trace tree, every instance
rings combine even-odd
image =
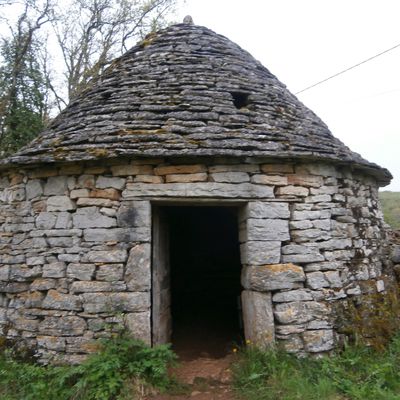
[[[10,28],[10,35],[1,38],[0,57],[0,156],[15,150],[29,141],[46,125],[50,118],[63,109],[70,100],[74,98],[85,89],[91,80],[99,76],[115,57],[119,56],[136,40],[166,24],[166,20],[172,13],[179,0],[68,0],[59,4],[54,0],[22,0],[22,10],[15,22],[7,21]],[[11,10],[21,4],[13,0],[0,0],[0,8]],[[48,55],[60,54],[61,61]],[[50,68],[51,63],[57,67]]]

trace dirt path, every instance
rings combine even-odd
[[[186,399],[197,400],[237,400],[231,389],[230,382],[231,375],[229,368],[234,359],[234,355],[229,355],[225,357],[216,359],[204,357],[192,360],[181,361],[179,367],[172,371],[181,383],[187,384],[189,389],[185,390],[186,394],[172,395],[154,395],[147,398],[147,400],[182,400]]]

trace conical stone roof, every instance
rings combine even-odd
[[[330,160],[368,170],[382,182],[390,181],[391,176],[388,171],[365,160],[333,136],[326,125],[311,111],[307,108],[272,74],[248,53],[226,38],[204,27],[188,24],[177,24],[149,36],[111,64],[103,75],[65,109],[37,139],[13,156],[2,161],[3,165],[89,160],[125,156],[157,157],[162,156],[211,156]]]

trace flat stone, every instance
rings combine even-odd
[[[271,265],[244,267],[242,273],[242,279],[241,279],[243,287],[250,290],[263,291],[269,291],[281,289],[287,289],[298,288],[305,279],[305,275],[303,270],[301,267],[291,264],[273,264]]]
[[[213,198],[217,197],[226,198],[274,198],[273,188],[268,186],[256,185],[249,183],[231,184],[227,183],[207,182],[200,182],[198,183],[176,183],[154,184],[135,183],[133,184],[127,183],[127,189],[121,194],[125,198],[148,196],[173,197],[195,197]]]
[[[116,250],[102,251],[90,251],[83,256],[82,259],[83,262],[94,263],[123,263],[127,260],[128,256],[126,250],[120,250]]]
[[[61,317],[46,317],[39,325],[39,332],[43,334],[55,336],[78,336],[83,335],[87,328],[87,324],[84,318],[76,316],[65,316]]]
[[[144,175],[150,175],[153,173],[153,169],[152,165],[131,165],[127,164],[129,165],[121,165],[111,166],[111,170],[113,175],[116,176],[123,176]]]
[[[164,181],[162,176],[148,175],[136,175],[134,179],[134,182],[151,183],[156,184],[163,183]]]
[[[41,276],[42,272],[42,270],[41,266],[35,266],[31,267],[15,265],[10,269],[10,280],[13,281],[19,282],[32,281],[36,278]]]
[[[45,264],[43,267],[43,272],[42,274],[43,278],[61,278],[65,277],[66,268],[66,264],[63,262],[54,262],[49,264]]]
[[[259,347],[264,348],[273,346],[275,339],[275,333],[274,318],[271,298],[271,294],[245,290],[242,293],[241,297],[242,301],[243,317],[244,331],[246,340]]]
[[[82,293],[105,292],[121,292],[126,290],[126,286],[124,282],[109,282],[101,281],[103,282],[97,281],[76,281],[72,283],[72,284],[70,289],[72,293]]]
[[[72,278],[78,280],[89,281],[93,278],[95,269],[96,268],[94,264],[76,263],[70,263],[67,268],[67,270],[66,274],[68,278]]]
[[[112,188],[109,188],[105,189],[94,189],[90,191],[89,196],[85,197],[96,198],[109,199],[114,201],[118,201],[121,197],[121,193],[119,190]]]
[[[74,243],[74,239],[71,237],[49,237],[47,240],[50,247],[50,248],[61,247],[65,248],[69,248],[73,247]]]
[[[352,240],[350,239],[329,239],[331,240],[324,241],[319,243],[319,245],[320,249],[325,250],[340,250],[348,248],[352,248]]]
[[[161,175],[182,174],[188,174],[203,173],[208,171],[204,165],[197,164],[195,165],[186,165],[166,166],[156,167],[153,172],[157,175]]]
[[[261,166],[261,170],[266,173],[281,173],[279,174],[293,173],[294,171],[294,166],[290,164],[265,164]]]
[[[211,177],[212,181],[216,182],[237,183],[249,182],[250,180],[249,174],[245,172],[214,172],[216,173],[211,173]]]
[[[10,267],[9,265],[5,265],[0,267],[0,281],[7,281],[9,280],[10,272]]]
[[[292,215],[292,219],[295,220],[309,220],[322,219],[326,219],[331,217],[330,211],[328,210],[318,210],[316,211],[294,211]]]
[[[61,195],[61,196],[65,195],[68,190],[67,177],[65,176],[56,176],[52,177],[49,177],[44,187],[44,195],[48,196],[57,195]]]
[[[291,232],[292,240],[293,240],[298,243],[304,243],[310,241],[324,240],[328,240],[332,237],[331,236],[330,232],[325,231],[318,229],[309,229],[305,230],[292,230]]]
[[[63,310],[76,310],[78,311],[82,309],[82,304],[79,296],[61,293],[56,290],[49,290],[48,293],[43,302],[43,308]]]
[[[125,325],[131,336],[135,338],[144,342],[149,345],[151,344],[151,318],[149,310],[144,312],[130,313],[125,314],[124,317]]]
[[[307,197],[309,194],[309,189],[304,187],[288,185],[289,186],[286,186],[278,187],[276,194],[279,196],[290,196],[303,197]]]
[[[281,256],[281,241],[248,241],[240,245],[241,264],[254,265],[276,264],[280,262]]]
[[[126,180],[123,178],[111,177],[99,176],[96,181],[96,188],[102,189],[111,188],[122,190],[125,186]]]
[[[125,280],[128,290],[133,291],[146,291],[150,290],[151,286],[151,248],[150,244],[139,244],[130,249],[129,257],[126,265]]]
[[[126,201],[121,204],[118,210],[117,215],[117,221],[119,227],[151,227],[151,205],[149,201]]]
[[[298,289],[296,290],[282,291],[274,294],[272,298],[273,302],[278,302],[276,303],[285,302],[309,301],[314,300],[312,295],[308,290],[304,289]]]
[[[26,262],[27,266],[41,265],[45,264],[45,260],[43,256],[35,256],[31,257],[27,257]]]
[[[76,204],[81,207],[110,207],[117,206],[120,204],[116,201],[110,200],[111,199],[95,198],[79,198]]]
[[[77,199],[82,197],[85,198],[89,197],[89,193],[90,193],[88,189],[75,189],[70,192],[70,198],[73,199]]]
[[[334,345],[334,339],[333,330],[310,330],[306,331],[302,334],[306,351],[313,353],[329,351],[333,349]]]
[[[146,241],[150,241],[151,230],[149,225],[148,227],[121,228],[114,228],[106,229],[102,228],[90,229],[84,229],[84,237],[85,241],[90,242],[124,242]]]
[[[274,175],[270,175],[256,174],[258,175],[253,175],[251,178],[251,182],[257,184],[269,185],[274,186],[286,186],[288,182],[287,178],[286,176]]]
[[[296,172],[301,173],[307,173],[315,175],[318,175],[326,177],[334,177],[338,176],[338,172],[337,172],[335,167],[332,165],[320,163],[313,163],[311,164],[302,164],[298,166],[296,166]]]
[[[300,354],[304,351],[304,347],[302,338],[299,337],[299,335],[294,334],[290,335],[279,336],[279,346],[283,348],[287,353],[292,353],[296,354],[300,353]]]
[[[96,275],[96,280],[103,281],[111,282],[114,281],[120,281],[123,279],[124,269],[124,265],[122,264],[103,264],[105,265],[101,265],[97,268]]]
[[[70,213],[68,212],[61,212],[57,214],[57,217],[55,227],[57,229],[70,229],[72,226],[72,217]]]
[[[324,274],[327,281],[328,281],[331,288],[342,288],[343,286],[339,271],[326,271]]]
[[[47,203],[47,211],[51,212],[52,211],[64,211],[75,210],[76,206],[74,202],[67,196],[53,196],[48,198]]]
[[[296,302],[283,303],[279,303],[275,305],[275,309],[274,313],[275,317],[279,323],[284,324],[302,324],[311,321],[315,319],[322,319],[330,317],[330,311],[329,307],[325,304],[320,302],[312,301],[294,301]]]
[[[296,185],[308,187],[319,187],[323,185],[323,177],[315,175],[308,175],[296,173],[297,174],[293,174],[287,175],[289,185]]]
[[[327,281],[324,273],[322,272],[316,271],[318,272],[310,272],[306,274],[307,280],[307,286],[315,290],[315,289],[319,289],[330,286],[329,282]]]
[[[203,182],[207,181],[208,177],[209,176],[205,173],[198,173],[194,174],[176,174],[166,175],[165,178],[165,182],[168,183],[178,183],[199,182]]]
[[[283,241],[290,240],[289,229],[288,221],[279,219],[247,219],[247,227],[245,231],[241,231],[239,236],[241,242],[248,241]]]
[[[284,263],[292,262],[293,263],[306,263],[323,261],[325,260],[324,255],[320,254],[319,249],[317,245],[305,245],[291,244],[282,247],[282,255],[283,253],[282,259]]]
[[[73,216],[73,226],[76,228],[108,228],[116,226],[117,222],[115,218],[111,218],[104,215],[100,213],[98,207],[84,207],[86,208],[81,208],[77,210],[77,211]]]
[[[134,312],[149,311],[150,305],[150,292],[126,293],[114,293],[110,292],[104,293],[84,293],[82,294],[84,310],[89,313],[99,313],[103,312],[107,313],[124,312]]]
[[[243,217],[247,219],[251,218],[260,219],[289,219],[290,215],[288,203],[268,202],[263,202],[255,201],[257,202],[250,201],[245,208]]]
[[[47,291],[51,289],[55,289],[57,286],[57,281],[54,279],[39,278],[34,280],[30,287],[31,290],[36,291]]]
[[[26,196],[27,200],[31,200],[35,198],[40,197],[43,193],[43,185],[41,180],[36,179],[34,180],[29,180],[26,185]]]
[[[49,350],[58,351],[64,351],[65,349],[65,338],[60,337],[56,336],[38,336],[37,339],[38,347],[40,348],[44,348]]]

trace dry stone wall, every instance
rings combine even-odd
[[[239,220],[245,331],[248,338],[262,345],[279,342],[289,351],[299,353],[318,353],[332,350],[340,339],[333,305],[348,298],[368,293],[385,291],[386,282],[392,278],[386,274],[386,236],[378,200],[377,185],[373,179],[327,164],[275,164],[271,163],[233,164],[225,160],[212,159],[176,165],[166,159],[110,162],[100,165],[88,164],[62,165],[4,172],[0,180],[0,320],[1,334],[10,339],[21,340],[35,349],[42,361],[56,360],[78,362],[95,349],[95,339],[108,336],[123,325],[144,341],[151,343],[151,205],[153,201],[163,200],[203,202],[208,200],[225,204],[234,201],[240,205]]]

